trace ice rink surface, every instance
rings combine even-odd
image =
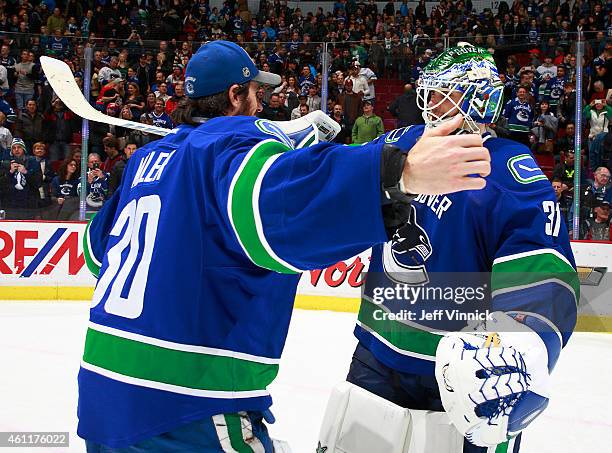
[[[77,373],[81,356],[88,313],[88,304],[71,302],[59,303],[42,302],[0,303],[0,431],[70,431],[70,449],[48,449],[52,452],[83,452],[84,444],[76,435]],[[332,386],[344,378],[356,342],[352,334],[355,314],[295,310],[293,319],[278,378],[270,388],[274,401],[272,410],[278,421],[269,428],[273,436],[290,442],[294,453],[314,452],[321,418]],[[574,336],[563,353],[554,374],[551,402],[548,409],[525,433],[522,453],[612,453],[612,419],[609,415],[612,401],[612,335],[581,333]],[[29,450],[21,448],[2,451],[24,452]],[[30,449],[35,453],[45,449]]]

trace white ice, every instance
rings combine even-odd
[[[70,431],[70,449],[48,449],[52,452],[83,452],[84,444],[76,435],[77,373],[82,350],[88,312],[88,303],[0,302],[0,431]],[[273,437],[289,441],[295,453],[314,452],[320,422],[331,387],[345,377],[355,343],[352,333],[355,318],[353,314],[296,310],[293,319],[278,378],[270,388],[274,401],[272,409],[278,421],[270,427]],[[564,351],[555,371],[550,405],[546,412],[528,428],[524,436],[523,453],[553,453],[612,452],[612,422],[609,415],[612,398],[610,387],[612,376],[612,336],[604,334],[581,334],[574,336]],[[13,451],[25,452],[24,448]],[[44,450],[32,449],[34,453]]]

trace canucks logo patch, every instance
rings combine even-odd
[[[546,176],[539,167],[531,155],[527,154],[521,154],[510,159],[507,164],[508,169],[516,181],[522,184],[527,184],[542,180],[547,180]]]

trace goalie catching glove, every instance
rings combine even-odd
[[[493,312],[488,320],[465,331],[447,333],[441,340],[437,348],[435,374],[444,408],[454,426],[473,444],[483,447],[495,446],[516,436],[547,407],[549,394],[548,390],[549,372],[554,365],[559,354],[561,342],[557,331],[546,322],[530,315]]]

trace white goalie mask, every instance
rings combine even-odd
[[[433,127],[459,114],[465,118],[463,129],[473,133],[479,133],[480,129],[477,123],[483,124],[494,123],[499,116],[503,103],[503,85],[501,81],[494,61],[490,53],[484,49],[476,47],[466,43],[461,43],[456,47],[449,48],[429,63],[423,70],[417,86],[417,105],[423,112],[423,117],[428,127]],[[444,112],[439,108],[447,101],[453,106]]]

